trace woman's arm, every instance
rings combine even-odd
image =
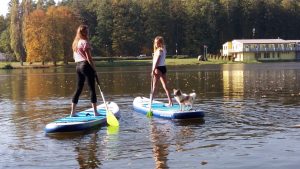
[[[157,49],[160,51],[154,53],[153,66],[152,71],[153,73],[158,64],[158,62],[161,56],[162,50],[161,49]]]
[[[95,66],[92,58],[90,49],[87,49],[85,52],[86,57],[88,62],[94,70],[96,72]]]

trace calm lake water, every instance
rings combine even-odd
[[[111,169],[124,168],[138,169],[145,168],[196,169],[200,168],[209,169],[221,168],[233,169],[237,168],[248,169],[258,168],[263,169],[300,169],[300,128],[292,127],[300,122],[300,63],[290,63],[241,64],[219,65],[177,66],[168,68],[168,80],[170,89],[179,88],[188,93],[194,90],[197,94],[196,107],[203,109],[206,113],[205,118],[191,121],[173,121],[154,118],[150,119],[133,111],[132,104],[133,99],[138,96],[149,96],[150,88],[150,67],[97,68],[101,81],[101,86],[107,100],[116,102],[121,110],[120,128],[117,134],[110,134],[106,126],[86,133],[50,137],[45,135],[44,130],[45,125],[54,120],[68,115],[70,111],[70,103],[76,80],[75,68],[38,69],[16,70],[0,70],[0,132],[0,168],[10,168],[14,169],[27,168],[47,168],[51,169],[66,168],[107,168]],[[78,110],[82,110],[90,107],[88,91],[86,87],[80,98]],[[160,86],[158,100],[167,101],[163,91]],[[100,94],[97,101],[102,102]]]

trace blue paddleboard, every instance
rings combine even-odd
[[[99,112],[100,116],[94,116],[94,113],[92,108],[79,112],[76,113],[76,117],[72,117],[68,116],[63,118],[58,119],[46,125],[44,131],[48,134],[58,133],[71,132],[76,132],[91,129],[94,127],[107,124],[106,119],[106,111],[105,106],[106,105],[102,104],[97,106],[98,114]],[[108,102],[110,103],[107,103],[109,111],[111,111],[117,118],[121,115],[120,114],[119,108],[117,104],[113,102]]]
[[[200,109],[194,110],[192,109],[180,111],[180,107],[179,104],[174,104],[173,106],[169,107],[170,106],[165,106],[165,104],[161,102],[153,100],[151,108],[154,117],[156,117],[168,119],[186,119],[199,118],[203,118],[204,116],[205,115],[203,110],[198,110]],[[150,99],[149,98],[141,97],[136,97],[133,102],[133,107],[135,111],[146,115],[149,110]]]

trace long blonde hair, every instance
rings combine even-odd
[[[165,49],[165,45],[164,40],[162,36],[158,36],[156,37],[155,37],[153,46],[154,52],[158,49]]]
[[[72,44],[72,47],[73,51],[77,51],[78,40],[79,41],[81,39],[88,40],[88,26],[86,25],[80,25],[77,30],[77,31],[76,35]]]

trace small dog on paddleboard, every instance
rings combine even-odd
[[[185,106],[190,106],[190,110],[193,106],[193,104],[196,97],[196,93],[194,92],[189,94],[181,93],[183,92],[179,89],[173,89],[174,96],[175,100],[179,103],[180,107],[180,111],[184,110]]]

